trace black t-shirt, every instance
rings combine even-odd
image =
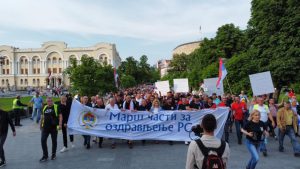
[[[262,141],[262,135],[263,133],[266,129],[266,127],[262,121],[260,121],[257,123],[256,123],[252,121],[248,121],[244,127],[244,131],[245,130],[248,132],[253,132],[253,137],[251,137],[247,135],[246,138],[255,143],[260,143],[258,142]]]
[[[188,104],[179,104],[178,106],[178,110],[186,110],[186,106],[187,107],[191,106]]]
[[[99,106],[97,105],[93,108],[104,109],[105,109],[105,105],[101,105]]]
[[[200,102],[196,103],[195,101],[191,101],[190,106],[190,108],[197,109],[201,109],[202,107],[202,103]]]
[[[68,106],[66,103],[66,105],[59,103],[58,107],[58,111],[62,114],[63,118],[63,123],[67,123],[68,121],[69,116],[70,112],[69,108],[68,110]]]
[[[166,104],[162,106],[162,109],[165,110],[175,110],[176,107],[172,105],[168,104]]]
[[[50,107],[48,105],[47,107],[43,112],[44,118],[43,129],[46,130],[56,129],[57,125],[59,124],[59,120],[58,116],[59,114],[56,116],[54,108],[54,105]]]

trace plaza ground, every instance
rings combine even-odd
[[[4,169],[90,169],[156,169],[184,169],[185,165],[186,155],[188,146],[184,145],[183,142],[177,142],[172,146],[167,143],[169,142],[161,142],[160,144],[156,144],[152,141],[148,141],[144,147],[140,141],[135,141],[135,145],[133,149],[129,149],[125,142],[126,141],[118,141],[116,149],[110,149],[110,140],[104,140],[104,144],[102,149],[99,149],[97,145],[93,143],[90,150],[85,149],[83,146],[83,138],[80,136],[75,136],[75,141],[76,147],[64,153],[57,152],[57,159],[53,161],[50,160],[44,163],[40,163],[39,160],[42,155],[40,140],[40,131],[38,125],[29,119],[24,119],[20,122],[25,126],[16,128],[17,132],[17,137],[13,138],[11,132],[9,134],[5,146],[7,165]],[[285,152],[281,154],[278,150],[278,142],[274,139],[270,137],[268,145],[269,156],[265,157],[261,156],[257,169],[300,169],[300,158],[294,157],[291,144],[289,138],[286,137],[285,142]],[[231,141],[230,139],[231,156],[230,156],[228,169],[244,169],[246,164],[250,157],[250,155],[246,148],[245,144],[241,145],[237,144],[235,132],[230,134]],[[58,137],[58,151],[63,147],[61,130]],[[48,141],[48,147],[50,153],[51,151],[51,140],[49,136]],[[300,140],[298,136],[297,140]]]

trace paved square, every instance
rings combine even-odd
[[[40,131],[38,125],[28,119],[21,120],[23,127],[17,127],[17,137],[13,138],[11,133],[10,133],[5,145],[5,149],[7,161],[6,169],[99,169],[172,169],[181,169],[185,168],[186,155],[188,146],[184,145],[182,142],[178,142],[171,146],[166,142],[160,142],[160,144],[156,144],[152,141],[148,141],[144,147],[140,141],[135,141],[135,145],[133,149],[129,149],[125,141],[118,141],[116,149],[110,149],[109,140],[104,140],[104,144],[102,149],[99,149],[97,145],[93,143],[90,150],[85,149],[83,146],[83,138],[80,136],[75,136],[75,141],[76,147],[64,153],[57,152],[57,158],[54,162],[50,160],[44,163],[40,163],[39,160],[42,155],[42,151],[40,141]],[[285,142],[285,153],[278,153],[278,142],[271,138],[269,140],[268,146],[269,156],[267,157],[261,157],[256,169],[300,169],[300,158],[294,157],[291,144],[289,138],[286,137]],[[235,132],[230,134],[231,142],[230,146],[231,150],[231,155],[229,161],[229,169],[243,169],[250,157],[245,145],[237,145]],[[58,151],[63,147],[61,130],[58,137]],[[51,140],[49,136],[48,141],[48,148],[51,153]],[[299,137],[297,139],[299,142]]]

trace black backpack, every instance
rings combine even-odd
[[[195,141],[199,147],[201,151],[204,156],[202,167],[202,169],[225,169],[225,166],[222,159],[222,156],[225,150],[226,144],[226,142],[225,141],[221,141],[221,146],[218,148],[209,148],[204,146],[203,142],[199,139]],[[209,154],[210,151],[216,152],[215,153],[214,153]],[[198,168],[197,166],[194,167]],[[216,153],[217,153],[217,155],[215,154]]]

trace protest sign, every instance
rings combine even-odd
[[[184,79],[176,79],[172,80],[174,81],[174,92],[177,93],[187,93],[189,92],[189,88],[188,79],[186,78]]]
[[[274,88],[270,71],[267,72],[259,73],[251,75],[249,75],[251,86],[253,93],[254,96],[257,96],[265,94],[273,93],[275,92]]]
[[[204,79],[204,85],[206,89],[205,88],[205,93],[206,93],[210,96],[214,93],[216,93],[218,95],[223,95],[224,93],[223,83],[220,83],[220,88],[217,88],[216,83],[217,85],[218,78],[207,78],[209,79]]]
[[[197,111],[161,111],[157,113],[142,111],[135,112],[127,111],[98,109],[85,106],[76,100],[74,100],[72,104],[71,111],[67,125],[69,134],[90,135],[101,137],[122,139],[135,140],[157,140],[180,141],[189,141],[196,136],[191,131],[191,127],[200,123],[204,115],[211,113],[217,118],[217,128],[215,131],[215,135],[219,138],[221,138],[223,133],[225,124],[228,116],[229,108],[205,109]]]
[[[164,96],[168,94],[166,93],[170,91],[169,81],[157,81],[159,82],[155,82],[155,87],[158,92],[161,92],[161,96],[162,95]]]

